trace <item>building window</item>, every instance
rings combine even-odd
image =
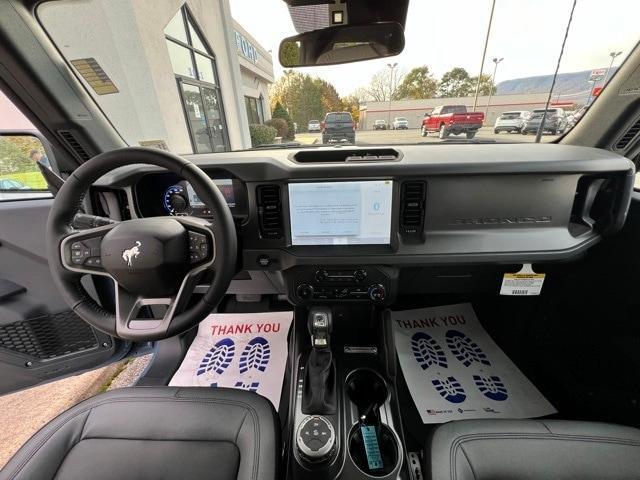
[[[177,81],[193,149],[195,153],[206,153],[230,150],[226,121],[222,104],[215,60],[214,56],[186,7],[182,7],[165,28],[165,36],[170,59]]]
[[[262,97],[258,99],[257,98],[245,96],[245,103],[249,124],[260,124],[264,123],[264,116],[262,106]]]

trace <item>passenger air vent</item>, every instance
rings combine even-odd
[[[75,153],[77,157],[84,161],[89,160],[91,156],[76,138],[72,132],[68,130],[59,130],[58,133],[68,148]]]
[[[626,131],[617,141],[614,148],[617,150],[624,150],[631,142],[640,132],[640,116]]]
[[[330,150],[302,150],[296,153],[292,158],[299,163],[334,163],[357,162],[372,162],[395,161],[401,158],[399,152],[390,148],[356,149],[335,148]]]
[[[402,183],[401,195],[400,230],[403,235],[418,235],[422,233],[424,229],[425,210],[426,188],[426,182],[416,181]]]
[[[257,187],[257,195],[258,211],[260,226],[260,232],[263,238],[277,239],[283,236],[282,206],[281,203],[281,190],[279,185],[263,185]]]

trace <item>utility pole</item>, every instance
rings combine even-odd
[[[483,68],[485,60],[488,43],[490,35],[491,28],[495,5],[496,0],[492,0],[492,4],[489,21],[487,29],[480,70],[477,81],[474,100],[473,109],[471,110],[475,111],[477,106],[477,99],[478,99],[480,83],[483,72]]]
[[[492,83],[495,84],[495,81],[498,64],[504,60],[503,56],[499,58],[495,57],[492,60],[495,65],[494,64],[494,69],[492,79]],[[491,88],[488,99],[485,111],[485,122],[488,117],[488,112],[492,96],[493,88]]]
[[[387,67],[390,68],[390,86],[388,102],[388,115],[387,128],[391,128],[390,117],[390,113],[392,97],[394,90],[393,91],[394,75],[394,71],[398,64],[396,63],[398,62],[391,64],[387,64]]]
[[[611,61],[609,66],[606,71],[603,82],[602,86],[604,87],[605,86],[608,79],[609,74],[613,64],[616,57],[622,54],[622,52],[620,51],[613,51],[609,53],[609,54],[611,58]]]

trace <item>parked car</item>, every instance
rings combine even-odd
[[[0,190],[27,190],[31,188],[16,180],[12,179],[0,179]]]
[[[549,108],[546,113],[543,133],[549,133],[557,135],[564,133],[567,127],[567,119],[566,114],[562,108]],[[537,109],[532,111],[530,118],[526,121],[524,126],[521,131],[522,134],[532,133],[536,133],[544,115],[545,109]]]
[[[308,124],[308,131],[311,132],[317,131],[317,132],[321,131],[321,122],[318,120],[310,120]]]
[[[438,106],[430,113],[426,113],[421,125],[421,135],[426,137],[428,132],[438,132],[439,139],[445,139],[451,134],[458,134],[465,133],[468,139],[472,139],[482,125],[484,120],[484,112],[468,112],[465,105],[445,105]]]
[[[585,105],[586,106],[583,106],[567,119],[567,129],[570,129],[574,127],[577,123],[584,115],[588,109],[589,107]]]
[[[324,120],[321,125],[322,137],[322,143],[338,142],[343,141],[354,143],[356,126],[351,114],[348,112],[329,112],[326,115]]]
[[[388,125],[386,120],[382,119],[377,119],[379,120],[375,120],[373,126],[373,130],[386,130],[388,129]]]
[[[494,127],[494,133],[497,134],[503,131],[520,133],[526,121],[530,115],[530,111],[509,111],[507,112],[503,112],[496,120]]]
[[[404,117],[395,117],[392,124],[392,128],[395,129],[408,129],[408,120]]]

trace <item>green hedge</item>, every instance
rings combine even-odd
[[[287,121],[281,118],[273,118],[265,122],[265,125],[275,128],[277,131],[277,136],[281,137],[285,140],[288,136],[289,131]]]
[[[270,126],[259,124],[250,124],[249,126],[252,145],[254,148],[260,145],[273,143],[277,134],[277,130]]]

